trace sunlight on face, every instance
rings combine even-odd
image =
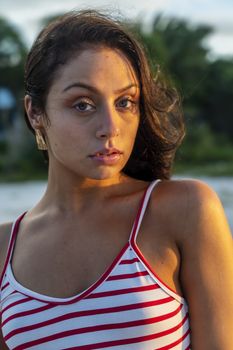
[[[46,130],[49,147],[49,157],[51,166],[58,171],[62,169],[73,173],[80,178],[105,179],[117,177],[128,160],[132,151],[139,123],[139,102],[140,94],[139,85],[136,75],[128,61],[122,53],[108,48],[94,48],[83,51],[71,60],[58,72],[57,77],[52,85],[47,98],[46,112],[50,120],[50,125]]]

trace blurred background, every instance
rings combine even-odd
[[[69,0],[58,0],[54,1],[40,0],[34,2],[27,0],[1,0],[0,5],[0,222],[13,219],[23,211],[29,209],[40,197],[45,189],[47,167],[40,152],[37,151],[33,137],[25,127],[23,112],[23,68],[26,55],[40,29],[53,18],[69,10],[91,8],[106,10],[129,25],[144,44],[153,66],[155,75],[159,65],[163,72],[178,90],[182,99],[187,131],[185,140],[177,153],[174,170],[174,178],[193,177],[202,179],[208,183],[217,191],[223,204],[232,229],[233,229],[233,20],[233,2],[229,0],[190,0],[121,0],[115,1],[93,0],[77,1]]]

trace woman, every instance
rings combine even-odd
[[[184,129],[175,92],[166,88],[160,81],[154,80],[142,49],[135,39],[117,22],[93,10],[68,14],[48,25],[40,34],[29,53],[25,73],[26,94],[25,105],[28,126],[35,133],[38,147],[48,156],[48,185],[44,196],[36,206],[20,216],[13,225],[7,224],[1,226],[1,272],[2,343],[10,349],[144,349],[161,349],[228,350],[232,347],[233,303],[232,298],[233,290],[232,277],[233,273],[232,238],[219,200],[214,192],[203,182],[192,180],[170,180],[171,168],[175,152],[183,137]]]

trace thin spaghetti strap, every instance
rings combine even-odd
[[[10,237],[8,245],[6,257],[4,265],[0,279],[0,291],[2,286],[2,281],[7,268],[9,262],[11,258],[15,241],[18,231],[19,225],[26,212],[25,212],[21,215],[15,220],[12,226]]]
[[[136,217],[130,237],[129,242],[132,243],[132,242],[135,243],[144,215],[146,209],[152,192],[154,188],[161,180],[162,179],[158,179],[150,183],[150,184],[146,190],[142,199],[141,204]]]

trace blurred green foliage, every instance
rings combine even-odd
[[[182,100],[187,132],[186,137],[176,156],[175,171],[196,171],[212,175],[233,175],[233,62],[233,58],[211,59],[210,52],[206,45],[206,39],[214,32],[212,27],[204,25],[192,25],[185,20],[174,18],[166,18],[160,14],[155,17],[149,31],[144,29],[144,23],[126,23],[142,42],[148,55],[155,75],[161,70],[166,77],[178,90]],[[26,48],[18,32],[4,19],[0,17],[0,85],[10,88],[19,100],[23,90],[23,64],[26,54]],[[18,155],[17,166],[6,157],[8,147],[0,146],[0,154],[6,154],[0,157],[0,170],[2,174],[0,178],[6,178],[3,169],[7,169],[7,178],[17,177],[17,173],[13,174],[10,169],[18,169],[18,178],[39,177],[46,173],[47,166],[31,141],[25,143]],[[56,16],[45,18],[42,22],[43,26]]]
[[[212,27],[205,25],[192,25],[185,20],[174,18],[164,18],[161,14],[155,17],[150,30],[145,31],[143,23],[130,24],[131,28],[141,40],[145,47],[155,74],[161,69],[167,78],[177,89],[181,97],[186,125],[186,136],[176,156],[175,171],[192,171],[193,173],[213,175],[233,175],[233,169],[233,58],[211,60],[210,52],[206,45],[206,39],[214,32]]]
[[[25,58],[27,53],[27,49],[25,44],[22,39],[20,34],[16,28],[10,23],[5,19],[0,17],[0,86],[3,86],[9,88],[15,96],[17,98],[22,95],[23,88],[24,64]]]
[[[203,25],[194,26],[189,24],[187,21],[174,18],[170,19],[163,18],[163,15],[158,15],[154,20],[151,30],[148,32],[143,31],[143,24],[136,24],[133,28],[144,44],[148,53],[155,71],[160,67],[169,78],[178,90],[182,99],[185,118],[188,128],[192,130],[198,123],[207,123],[213,132],[224,134],[228,139],[233,141],[233,107],[232,103],[233,99],[233,59],[219,59],[212,61],[210,59],[210,53],[205,44],[207,37],[214,31],[211,27]]]

